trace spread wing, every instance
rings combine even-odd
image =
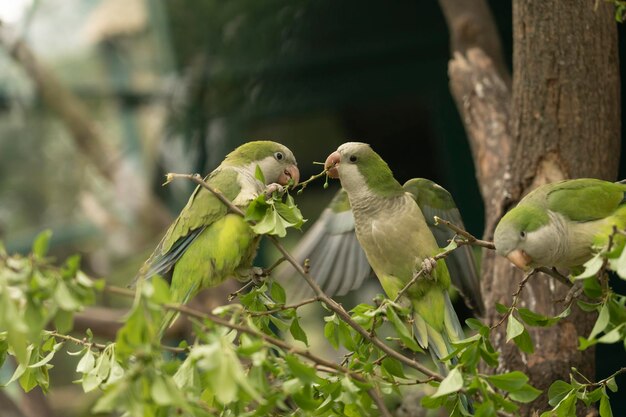
[[[324,210],[318,219],[310,228],[292,252],[297,261],[302,265],[308,258],[309,272],[327,295],[344,295],[353,289],[360,287],[371,272],[366,256],[357,239],[354,230],[354,218],[348,202],[347,194],[341,189],[335,196],[328,207]],[[291,299],[300,299],[312,296],[313,292],[290,264],[283,263],[276,274],[276,279],[285,286]]]

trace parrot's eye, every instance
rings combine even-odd
[[[526,232],[522,230],[521,232],[520,230],[520,237],[523,239],[525,239],[527,234],[526,233]]]
[[[349,158],[349,161],[353,163],[357,162],[357,158],[358,160],[357,156],[353,155],[352,154]]]
[[[276,152],[274,155],[275,159],[279,161],[283,160],[284,156],[285,155],[281,152]]]

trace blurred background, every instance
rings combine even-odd
[[[53,230],[52,251],[60,259],[75,252],[83,255],[83,269],[95,276],[102,276],[119,285],[126,285],[158,242],[167,226],[185,203],[193,186],[182,181],[162,187],[165,172],[211,172],[230,150],[248,140],[271,139],[289,146],[297,156],[303,180],[322,170],[312,162],[321,161],[340,144],[351,139],[370,143],[388,162],[400,183],[415,176],[433,179],[452,192],[471,234],[482,235],[483,213],[466,136],[448,88],[447,65],[449,59],[448,30],[437,2],[352,0],[184,0],[0,0],[0,238],[11,252],[28,252],[34,236],[45,227]],[[296,201],[311,224],[334,193],[319,182],[311,185]],[[511,56],[511,4],[494,0],[489,2],[499,27],[506,57]],[[598,367],[598,377],[625,362],[621,345],[612,353],[599,347],[603,361]],[[68,403],[62,393],[51,397],[58,415],[84,415],[86,408],[82,403]],[[269,265],[274,257],[268,248],[261,251],[259,265]],[[69,383],[73,378],[71,365],[60,379]],[[293,244],[301,234],[292,232],[288,238]],[[104,304],[115,306],[116,301],[103,300]],[[623,162],[620,179],[626,176]]]

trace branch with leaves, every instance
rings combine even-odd
[[[78,258],[74,257],[58,268],[45,256],[49,234],[44,233],[36,240],[31,257],[10,256],[0,249],[0,305],[14,320],[0,319],[0,349],[13,355],[19,363],[11,380],[20,382],[26,391],[38,385],[46,390],[49,384],[47,370],[55,355],[65,343],[78,346],[80,383],[86,393],[100,388],[104,392],[93,409],[97,412],[129,411],[141,406],[144,411],[155,413],[167,409],[199,416],[226,411],[248,415],[287,414],[297,408],[304,410],[323,410],[332,416],[354,412],[363,415],[391,415],[385,400],[389,395],[401,396],[399,387],[419,384],[428,391],[421,404],[428,408],[448,407],[452,411],[461,394],[472,398],[477,412],[513,416],[521,403],[533,401],[541,392],[528,384],[528,377],[517,370],[496,376],[477,373],[477,363],[483,362],[492,367],[498,366],[499,353],[491,346],[491,329],[476,319],[466,321],[475,334],[453,344],[452,354],[458,361],[446,376],[436,372],[414,359],[414,354],[422,352],[412,333],[411,312],[394,301],[382,298],[377,306],[361,304],[349,311],[325,294],[311,277],[282,246],[275,235],[267,235],[286,261],[291,263],[315,293],[314,297],[294,304],[287,304],[284,290],[275,281],[262,279],[237,295],[241,304],[223,305],[209,314],[170,302],[168,285],[158,277],[142,283],[136,291],[106,285],[102,280],[91,280],[78,269]],[[133,298],[133,305],[113,343],[95,342],[91,333],[82,338],[68,334],[74,314],[95,300],[95,295],[102,291]],[[613,343],[624,339],[625,319],[619,315],[625,299],[603,287],[597,275],[579,279],[598,281],[596,295],[587,291],[594,287],[585,281],[586,301],[577,299],[577,304],[601,313],[592,333],[581,345],[581,349],[596,343]],[[300,307],[319,302],[331,314],[325,317],[324,335],[335,348],[344,347],[350,352],[339,365],[294,343],[283,340],[283,333],[289,332],[295,340],[308,345],[308,337],[297,320]],[[520,282],[511,307],[497,306],[507,323],[507,339],[513,340],[523,352],[534,348],[524,326],[549,326],[568,314],[569,307],[558,317],[546,317],[518,306],[518,300],[530,273]],[[163,346],[156,334],[166,311],[176,311],[192,318],[195,338],[191,344],[183,342],[177,346]],[[593,383],[585,379],[586,391],[573,383],[566,403],[552,404],[559,412],[575,398],[609,407],[606,388],[611,389],[613,382],[609,379]],[[458,236],[434,259],[443,259],[459,246],[471,244],[489,248],[489,243],[474,238],[454,225],[448,224]],[[604,268],[619,268],[621,259],[611,252],[611,258],[603,262]],[[205,186],[200,176],[178,176]],[[247,214],[230,205],[229,210],[243,216]],[[56,330],[45,330],[45,324],[51,321]],[[18,299],[39,300],[26,303],[16,303]],[[548,396],[558,399],[556,387]],[[378,334],[391,334],[386,340],[380,339]],[[428,271],[422,268],[416,280]],[[585,398],[583,392],[597,393]],[[148,393],[140,387],[152,386]]]

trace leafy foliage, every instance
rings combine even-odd
[[[450,368],[444,373],[429,371],[425,375],[412,365],[414,354],[422,358],[424,352],[415,339],[411,310],[379,295],[373,305],[361,304],[346,312],[325,304],[324,336],[333,348],[347,352],[341,364],[326,360],[309,349],[309,337],[301,325],[298,309],[317,298],[289,306],[286,292],[278,283],[265,280],[239,296],[239,303],[217,307],[210,314],[171,304],[168,284],[159,277],[141,283],[135,292],[128,292],[134,301],[114,342],[96,343],[90,331],[82,338],[70,337],[73,313],[93,303],[99,291],[125,292],[92,279],[79,270],[79,257],[70,257],[59,268],[46,256],[50,233],[44,232],[35,240],[31,256],[8,255],[0,246],[0,363],[10,357],[16,360],[13,375],[4,385],[17,381],[26,392],[39,385],[46,392],[50,384],[48,370],[56,354],[68,343],[78,345],[76,369],[77,381],[85,392],[101,391],[92,412],[117,412],[132,416],[201,416],[224,415],[256,416],[275,415],[372,416],[381,414],[382,401],[401,398],[407,389],[420,389],[424,394],[420,404],[426,408],[447,408],[451,416],[464,416],[471,407],[477,416],[518,415],[521,404],[530,403],[541,394],[519,370],[489,376],[478,371],[479,365],[496,368],[500,356],[489,340],[493,329],[474,318],[466,321],[472,335],[453,344],[451,354],[443,360]],[[626,322],[625,298],[608,287],[607,271],[614,271],[624,279],[626,259],[620,251],[603,250],[571,281],[582,287],[585,298],[571,301],[590,313],[598,313],[596,324],[588,337],[580,339],[579,348],[583,350],[597,343],[624,343]],[[626,371],[624,367],[602,381],[592,382],[573,369],[569,381],[555,381],[547,392],[551,408],[541,416],[570,416],[580,400],[586,405],[597,404],[602,417],[612,416],[608,392],[617,390],[615,375]],[[550,327],[570,314],[571,306],[552,318],[515,305],[496,307],[506,322],[506,338],[527,353],[535,348],[525,326]],[[157,335],[165,313],[171,309],[192,318],[195,338],[176,347],[163,346]],[[282,206],[290,208],[294,201],[276,195],[249,211],[259,224],[268,223],[267,233],[276,233],[284,220],[293,225],[291,208],[274,221]],[[382,347],[372,341],[380,335],[385,335]],[[285,335],[290,335],[293,341],[285,341]]]

